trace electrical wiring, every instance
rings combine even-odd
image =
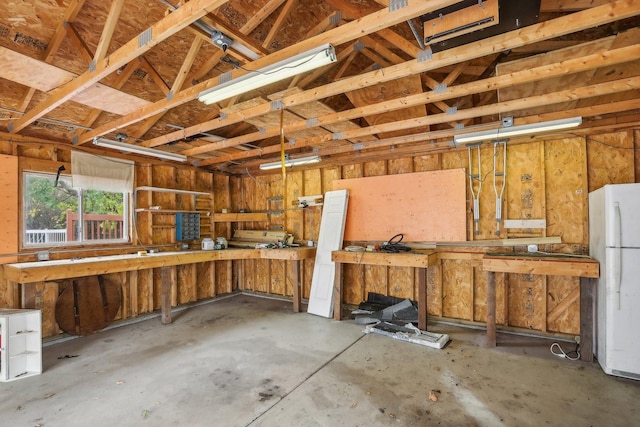
[[[576,344],[576,349],[573,351],[569,352],[565,352],[559,344],[559,343],[555,342],[551,345],[550,349],[551,353],[559,357],[568,359],[574,361],[580,360],[579,344]],[[558,351],[558,352],[554,351],[554,347],[557,347]],[[575,353],[575,357],[570,356]]]
[[[412,249],[402,244],[402,242],[404,235],[401,233],[395,235],[390,239],[382,244],[379,251],[393,253],[408,252]]]

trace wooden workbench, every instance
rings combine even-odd
[[[595,279],[599,277],[599,262],[593,259],[564,256],[505,255],[486,254],[483,258],[483,269],[487,274],[487,345],[496,347],[496,273],[512,273],[580,277],[580,334],[581,360],[593,361],[593,297],[595,285]]]
[[[427,330],[427,301],[426,276],[427,268],[437,263],[438,257],[435,251],[398,253],[332,251],[332,260],[335,264],[336,271],[335,282],[334,319],[341,320],[342,314],[343,264],[354,264],[388,266],[405,267],[415,267],[418,278],[418,309],[419,313],[418,324],[419,329],[423,330]]]
[[[169,267],[180,265],[224,260],[265,259],[292,261],[293,265],[293,308],[295,312],[299,312],[301,303],[301,288],[300,263],[305,259],[313,259],[315,255],[315,248],[309,247],[299,248],[269,249],[231,249],[207,251],[202,250],[152,253],[143,255],[133,254],[92,257],[73,259],[8,264],[3,265],[4,277],[8,282],[9,288],[16,296],[20,294],[21,285],[28,283],[59,280],[120,272],[156,268],[161,268],[162,285],[162,324],[171,323],[171,284]]]

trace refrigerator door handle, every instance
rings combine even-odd
[[[613,263],[613,275],[615,279],[614,286],[615,284],[616,298],[616,306],[619,311],[620,309],[621,279],[622,264],[621,241],[622,237],[621,222],[621,212],[619,203],[615,201],[614,206],[615,214],[614,218],[615,224],[614,223],[615,230],[614,255],[615,259]]]

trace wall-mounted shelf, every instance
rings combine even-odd
[[[210,193],[206,192],[191,191],[189,190],[172,189],[159,187],[145,186],[135,187],[135,192],[140,191],[146,191],[161,192],[178,194],[189,195],[195,195],[210,196]]]
[[[149,221],[151,229],[176,229],[175,241],[194,240],[198,240],[201,234],[209,235],[212,231],[211,213],[213,209],[212,194],[209,192],[175,189],[161,187],[147,186],[141,186],[134,189],[134,205],[137,206],[138,202],[138,192],[143,191],[150,193],[143,195],[143,203],[148,207],[137,207],[134,212],[138,213],[151,214]],[[172,209],[162,208],[162,203],[155,204],[151,193],[169,193],[184,196],[192,196],[192,200],[190,204],[181,203],[173,198],[166,202],[171,208],[175,205],[182,207],[186,207],[188,209]],[[185,218],[191,218],[192,214],[198,214],[197,224],[193,223],[193,220],[185,221]],[[168,224],[167,221],[172,221],[162,216],[175,216],[175,223]]]
[[[209,211],[191,210],[180,210],[160,209],[140,208],[136,208],[134,212],[146,212],[162,214],[188,213],[198,213],[202,214],[206,216],[209,216]]]
[[[212,214],[214,222],[264,222],[268,221],[268,213],[264,212],[254,212],[250,213],[216,213]]]

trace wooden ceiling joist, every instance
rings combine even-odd
[[[424,61],[412,60],[404,63],[352,77],[304,92],[282,98],[284,107],[321,99],[353,89],[397,79],[410,74],[415,74],[437,69],[463,61],[495,53],[495,46],[501,46],[505,50],[554,37],[560,34],[569,34],[619,19],[640,14],[640,0],[624,0],[612,5],[606,5],[576,13],[567,17],[562,17],[476,42],[471,46],[462,46],[433,54],[432,60]],[[270,109],[269,102],[227,116],[224,120],[220,118],[185,129],[184,132],[188,135],[204,132],[239,122],[246,118],[268,113]],[[145,142],[146,146],[157,146],[173,141],[182,134],[174,133]],[[187,150],[188,155],[203,153],[226,147],[222,142]]]
[[[345,145],[314,151],[314,155],[322,156],[333,165],[343,163],[354,163],[354,153],[358,161],[370,161],[387,158],[389,154],[382,151],[378,152],[372,151],[393,148],[394,157],[417,155],[457,148],[452,142],[452,137],[460,132],[451,128],[449,130],[428,132],[393,138],[389,138],[355,146],[351,145]],[[549,120],[579,116],[588,117],[595,117],[621,111],[632,111],[640,108],[640,100],[635,99],[616,103],[606,103],[586,108],[565,111],[560,115],[537,116],[520,118],[515,122],[519,125],[533,123]],[[622,127],[626,127],[639,124],[635,114],[626,120],[611,120],[597,119],[592,122],[585,123],[583,127],[570,133],[582,134],[596,127],[607,130],[614,131]],[[263,161],[243,163],[239,165],[225,167],[225,171],[231,173],[242,173],[246,167],[255,166]],[[468,129],[476,131],[499,128],[500,122],[493,122]],[[419,145],[409,146],[420,143]]]
[[[340,121],[351,120],[361,117],[387,111],[392,111],[410,106],[437,102],[441,100],[452,99],[471,93],[479,93],[517,85],[557,76],[593,69],[600,66],[617,64],[626,62],[635,55],[640,54],[640,44],[617,49],[601,51],[585,57],[581,57],[541,66],[506,75],[449,87],[447,91],[443,93],[428,92],[405,97],[350,110],[327,115],[317,119],[316,126],[323,126]],[[236,144],[251,142],[261,139],[262,134],[276,135],[280,128],[270,128],[236,139],[230,139],[207,146],[212,150],[230,147]],[[284,127],[285,133],[301,130],[309,125],[305,120]],[[199,154],[206,151],[202,146],[183,152],[187,155]]]
[[[75,95],[118,69],[185,27],[208,13],[213,11],[229,0],[193,0],[152,26],[138,37],[130,41],[107,57],[97,62],[94,71],[88,71],[77,78],[51,93],[47,101],[41,103],[26,113],[23,117],[12,124],[9,130],[13,133],[18,132],[36,120],[65,102]],[[145,43],[139,42],[146,39]]]
[[[93,58],[93,62],[94,64],[103,59],[106,55],[112,39],[124,2],[124,0],[112,0],[111,7],[104,27]]]
[[[452,114],[446,113],[432,115],[421,118],[414,118],[407,120],[370,126],[362,129],[343,132],[343,138],[347,139],[387,132],[445,123],[452,120],[456,121],[493,114],[512,113],[519,110],[536,106],[549,105],[564,102],[568,99],[583,99],[640,88],[640,77],[633,77],[609,82],[532,97],[503,102],[486,106],[472,108],[458,111]],[[208,165],[235,160],[244,157],[276,153],[281,148],[277,146],[263,147],[259,153],[246,152],[231,156],[222,156],[200,162],[201,165]],[[324,136],[295,142],[288,147],[289,150],[307,147],[332,139],[332,136]]]
[[[419,15],[447,6],[456,2],[455,0],[435,0],[427,3],[417,2],[393,11],[383,10],[367,16],[356,22],[353,22],[318,35],[254,61],[251,65],[257,69],[281,61],[294,55],[327,43],[343,44],[363,35],[372,33]],[[218,79],[214,78],[186,89],[176,95],[170,100],[158,101],[149,108],[145,108],[136,113],[115,120],[88,133],[82,143],[89,141],[94,137],[102,135],[145,119],[160,112],[183,104],[196,98],[201,91],[211,88],[218,84]],[[169,134],[165,143],[180,139],[185,135],[192,136],[198,133],[206,132],[206,130],[197,130],[192,127],[182,132],[176,132]],[[236,78],[243,74],[236,70],[231,77]],[[230,122],[226,124],[234,124]]]

